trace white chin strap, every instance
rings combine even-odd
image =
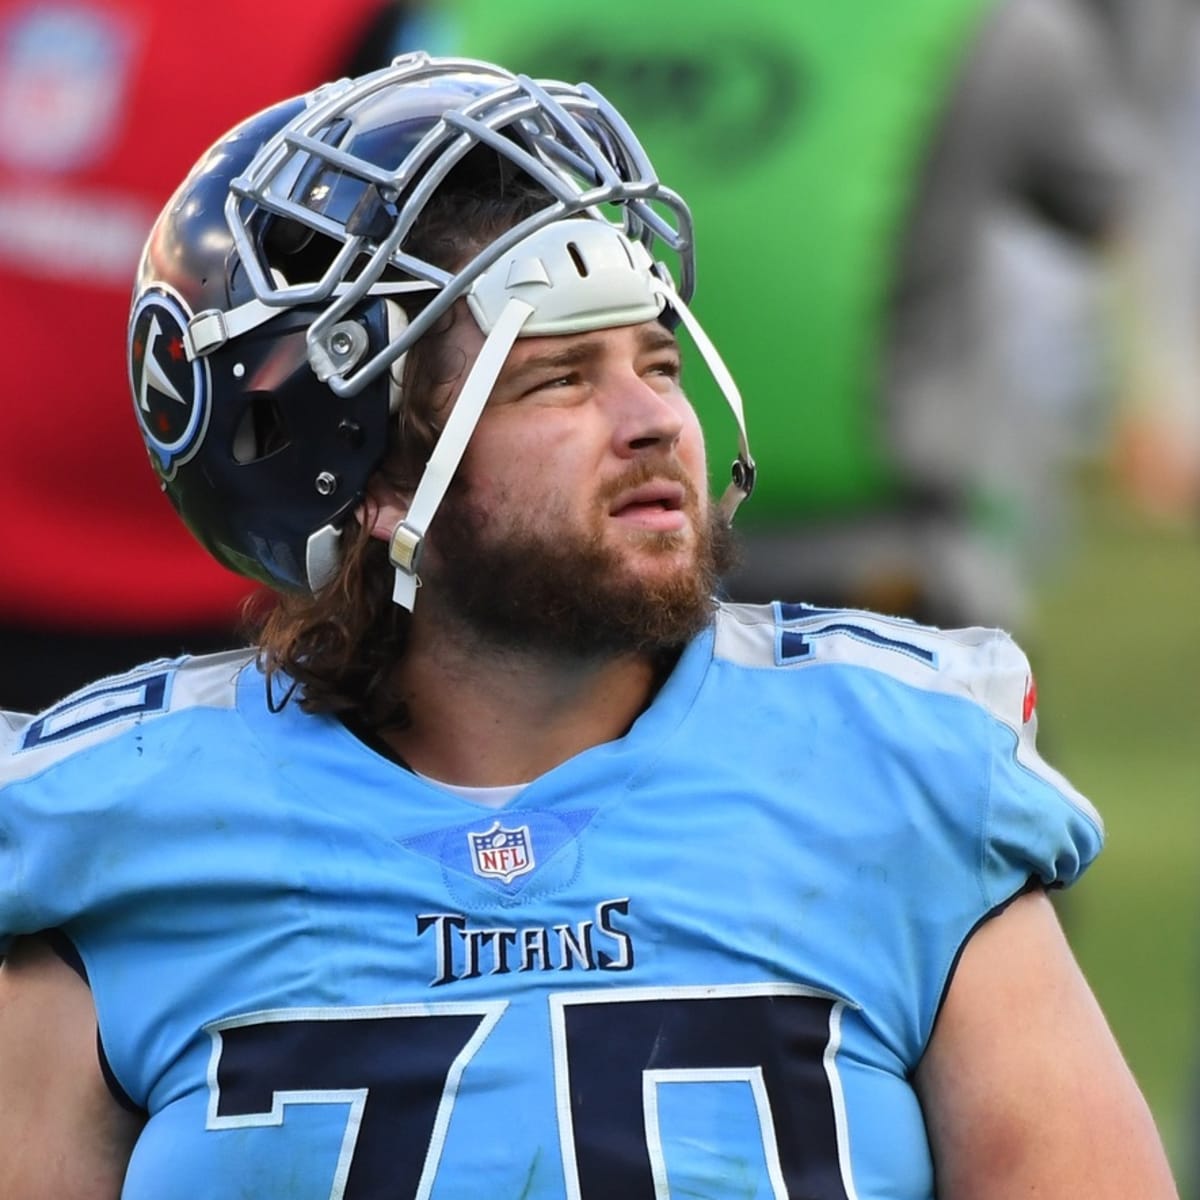
[[[553,223],[524,239],[477,278],[467,293],[467,303],[485,339],[417,486],[407,515],[391,534],[388,556],[395,569],[394,602],[412,611],[420,581],[417,573],[426,533],[448,489],[489,396],[516,340],[522,336],[570,334],[657,320],[666,305],[678,313],[733,412],[739,431],[739,455],[733,466],[733,479],[719,503],[727,521],[754,486],[754,464],[749,452],[741,396],[729,372],[699,323],[665,278],[656,273],[646,247],[627,238],[619,228],[602,220],[576,219]]]

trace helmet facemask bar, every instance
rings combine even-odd
[[[352,395],[398,360],[486,269],[532,232],[564,218],[583,214],[603,220],[602,206],[616,206],[625,234],[653,251],[656,241],[679,257],[682,297],[690,296],[694,281],[691,216],[682,200],[659,182],[641,146],[615,110],[592,89],[514,76],[493,66],[468,60],[431,60],[413,54],[352,84],[333,84],[315,95],[311,105],[275,135],[231,187],[226,214],[256,300],[250,320],[268,320],[272,310],[302,304],[331,302],[308,329],[309,355],[317,374],[338,396]],[[488,146],[547,191],[552,202],[490,243],[453,274],[399,248],[429,200],[467,154],[480,145]],[[352,117],[389,88],[445,79],[461,85],[465,102],[434,120],[394,169],[340,149],[336,138],[354,127]],[[439,292],[397,337],[363,364],[330,352],[333,329],[367,296],[417,288]],[[277,276],[263,258],[251,225],[265,212],[332,238],[337,251],[319,280],[296,283]],[[311,172],[316,164],[371,191],[390,227],[369,237],[301,202],[293,193],[298,179]],[[494,85],[491,91],[471,98],[468,89]],[[656,201],[672,216],[670,221],[651,206]],[[399,272],[408,282],[387,282]]]

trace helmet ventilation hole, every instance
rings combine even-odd
[[[233,460],[241,466],[264,459],[286,447],[290,441],[277,404],[272,394],[260,392],[251,395],[234,433],[232,451]]]
[[[576,243],[572,242],[568,242],[566,248],[579,274],[582,278],[586,278],[589,274],[589,269]]]

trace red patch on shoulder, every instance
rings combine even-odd
[[[1023,702],[1023,722],[1028,723],[1032,717],[1036,708],[1037,698],[1037,684],[1032,674],[1028,679]]]

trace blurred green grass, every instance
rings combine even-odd
[[[1101,809],[1109,835],[1106,851],[1079,887],[1064,897],[1063,913],[1068,935],[1151,1106],[1168,1147],[1185,1200],[1200,1195],[1199,1111],[1200,1026],[1200,526],[1169,528],[1137,515],[1120,502],[1097,471],[1080,478],[1078,536],[1056,577],[1044,586],[1028,642],[1038,677],[1044,753]]]

